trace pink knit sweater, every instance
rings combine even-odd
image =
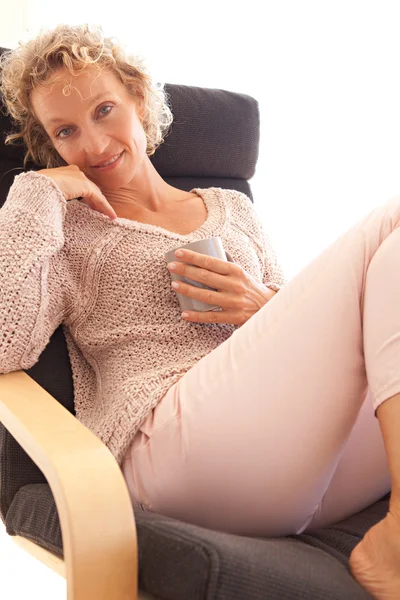
[[[183,235],[156,226],[122,218],[113,221],[77,200],[67,202],[54,182],[45,175],[29,172],[17,176],[0,213],[0,374],[29,368],[37,362],[56,328],[62,323],[71,362],[77,418],[105,443],[120,465],[131,442],[141,424],[171,386],[202,358],[231,336],[237,327],[229,324],[198,324],[184,321],[164,258],[164,253],[180,245],[213,236],[220,236],[224,247],[238,264],[260,281],[284,284],[283,274],[267,236],[249,198],[237,191],[214,188],[195,190],[204,200],[208,213],[207,221],[191,234]]]

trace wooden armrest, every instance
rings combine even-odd
[[[60,520],[67,580],[67,587],[72,586],[68,597],[77,600],[122,599],[137,600],[138,562],[136,527],[133,509],[127,485],[118,463],[103,442],[86,427],[80,421],[23,371],[0,374],[0,420],[41,470],[46,478],[54,496]]]

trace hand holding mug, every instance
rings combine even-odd
[[[171,284],[177,293],[211,305],[216,305],[222,308],[218,313],[214,310],[202,311],[185,311],[188,316],[182,315],[185,320],[202,323],[225,323],[241,326],[274,296],[274,292],[252,277],[238,264],[186,249],[180,249],[174,252],[179,261],[167,263],[170,273],[175,273],[213,289],[206,289],[198,287],[179,281],[173,281]]]

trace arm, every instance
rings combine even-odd
[[[265,230],[261,222],[260,223],[260,229],[262,241],[264,259],[263,266],[263,284],[271,289],[276,293],[282,287],[287,283],[284,276],[282,267],[277,258],[274,248],[273,248],[268,235]]]
[[[284,276],[282,267],[277,259],[276,254],[262,221],[249,197],[243,193],[239,193],[240,207],[241,211],[240,218],[242,222],[246,224],[249,236],[254,242],[257,248],[257,252],[260,258],[262,265],[262,282],[267,288],[271,285],[274,292],[287,283]]]
[[[64,244],[63,223],[66,211],[66,202],[62,193],[50,178],[29,171],[16,177],[4,205],[0,211],[0,373],[6,373],[31,367],[35,364],[54,331],[63,320],[66,308],[65,303],[64,285],[57,272],[57,255]]]

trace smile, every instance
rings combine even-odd
[[[115,167],[119,164],[120,160],[121,159],[124,152],[123,150],[121,153],[115,156],[111,159],[101,164],[102,165],[93,166],[93,168],[103,170],[107,169],[108,170]]]

